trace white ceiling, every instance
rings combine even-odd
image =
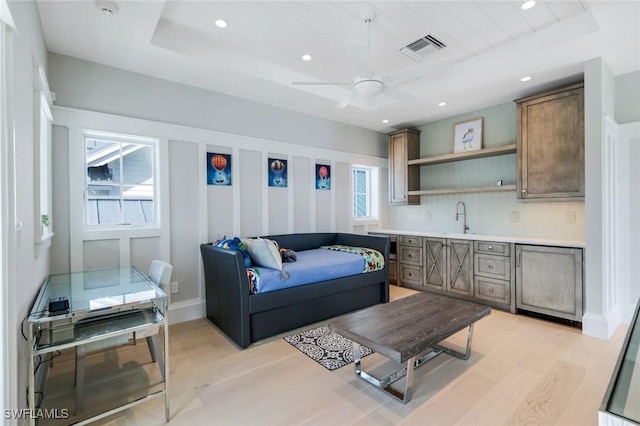
[[[581,77],[584,61],[602,56],[615,76],[640,69],[640,1],[540,1],[530,10],[521,10],[521,1],[251,1],[118,1],[119,13],[110,17],[100,12],[93,0],[70,1],[40,0],[38,4],[46,43],[49,51],[345,123],[384,132],[409,125],[416,125],[502,103]],[[452,65],[449,71],[403,83],[396,89],[414,96],[411,101],[398,101],[382,92],[370,103],[360,98],[345,109],[334,108],[351,90],[345,86],[293,86],[292,81],[351,81],[357,74],[349,45],[367,43],[367,27],[362,17],[373,11],[376,16],[371,26],[371,57],[376,74],[383,74],[443,59]],[[398,49],[428,34],[433,35],[447,46],[417,62],[401,53]],[[229,22],[228,28],[220,29],[213,24],[221,18]],[[313,56],[310,62],[300,60],[305,52]],[[525,84],[519,80],[528,74],[534,78]],[[441,100],[448,103],[443,108],[437,105]]]

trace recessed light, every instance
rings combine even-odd
[[[215,25],[220,28],[225,28],[229,25],[228,24],[225,20],[221,19],[219,19],[215,21]]]
[[[443,107],[441,106],[446,106],[447,104],[447,102],[443,102],[445,101],[438,103],[438,106]]]
[[[107,15],[111,16],[117,14],[119,10],[119,7],[115,2],[106,0],[96,0],[95,4],[101,12]]]
[[[310,61],[312,59],[311,55],[307,54],[304,54],[302,57],[303,60],[306,61]]]
[[[533,78],[530,76],[525,76],[520,79],[521,82],[526,82],[531,80]]]
[[[384,119],[383,118],[382,123],[389,123],[389,120],[388,119]]]
[[[536,2],[534,0],[530,0],[525,2],[521,5],[521,9],[526,10],[530,9],[535,6]]]

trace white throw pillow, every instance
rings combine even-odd
[[[281,271],[283,279],[288,277],[283,270],[282,259],[276,242],[268,239],[256,238],[257,239],[242,238],[241,240],[247,249],[254,265],[266,267]]]

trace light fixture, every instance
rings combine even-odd
[[[358,96],[366,98],[370,98],[378,94],[383,90],[384,86],[383,82],[377,77],[375,76],[371,78],[365,78],[359,77],[356,81],[353,86],[355,92]]]
[[[530,9],[535,6],[536,2],[533,0],[528,0],[521,5],[521,9],[526,10]]]
[[[438,106],[443,107],[441,106],[446,106],[447,104],[447,102],[443,102],[445,101],[438,103]]]
[[[384,119],[383,118],[382,123],[386,124],[390,122],[389,121],[388,119]]]
[[[95,3],[98,9],[103,13],[110,16],[117,14],[119,10],[119,8],[118,4],[112,1],[106,0],[96,0]]]
[[[306,61],[310,61],[312,59],[311,55],[307,54],[305,54],[302,56],[302,60]]]
[[[225,20],[221,19],[219,19],[215,21],[215,25],[220,28],[225,28],[229,25],[228,24]]]
[[[530,76],[525,76],[520,79],[521,82],[526,82],[531,80],[533,78]]]

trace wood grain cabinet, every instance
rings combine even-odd
[[[584,131],[584,93],[583,82],[568,87],[516,100],[517,110],[517,198],[524,200],[569,200],[584,199],[585,190]]]
[[[473,296],[473,250],[472,241],[440,238],[424,238],[425,268],[424,287],[444,293],[467,296]]]
[[[424,264],[423,245],[423,238],[414,236],[400,236],[398,239],[398,269],[399,281],[401,285],[407,285],[410,287],[421,287],[423,284],[423,268]]]
[[[506,242],[496,242],[474,241],[474,296],[479,299],[503,305],[512,311],[515,311],[512,301],[514,278],[512,271],[512,266],[514,245]]]
[[[516,245],[516,305],[518,309],[530,311],[581,322],[583,311],[583,250],[579,248],[572,248],[520,245]]]
[[[399,205],[420,204],[420,195],[409,195],[408,192],[418,190],[420,185],[420,171],[419,167],[413,166],[409,167],[408,161],[419,158],[420,154],[420,131],[412,129],[406,129],[389,134],[389,203],[392,205]]]

